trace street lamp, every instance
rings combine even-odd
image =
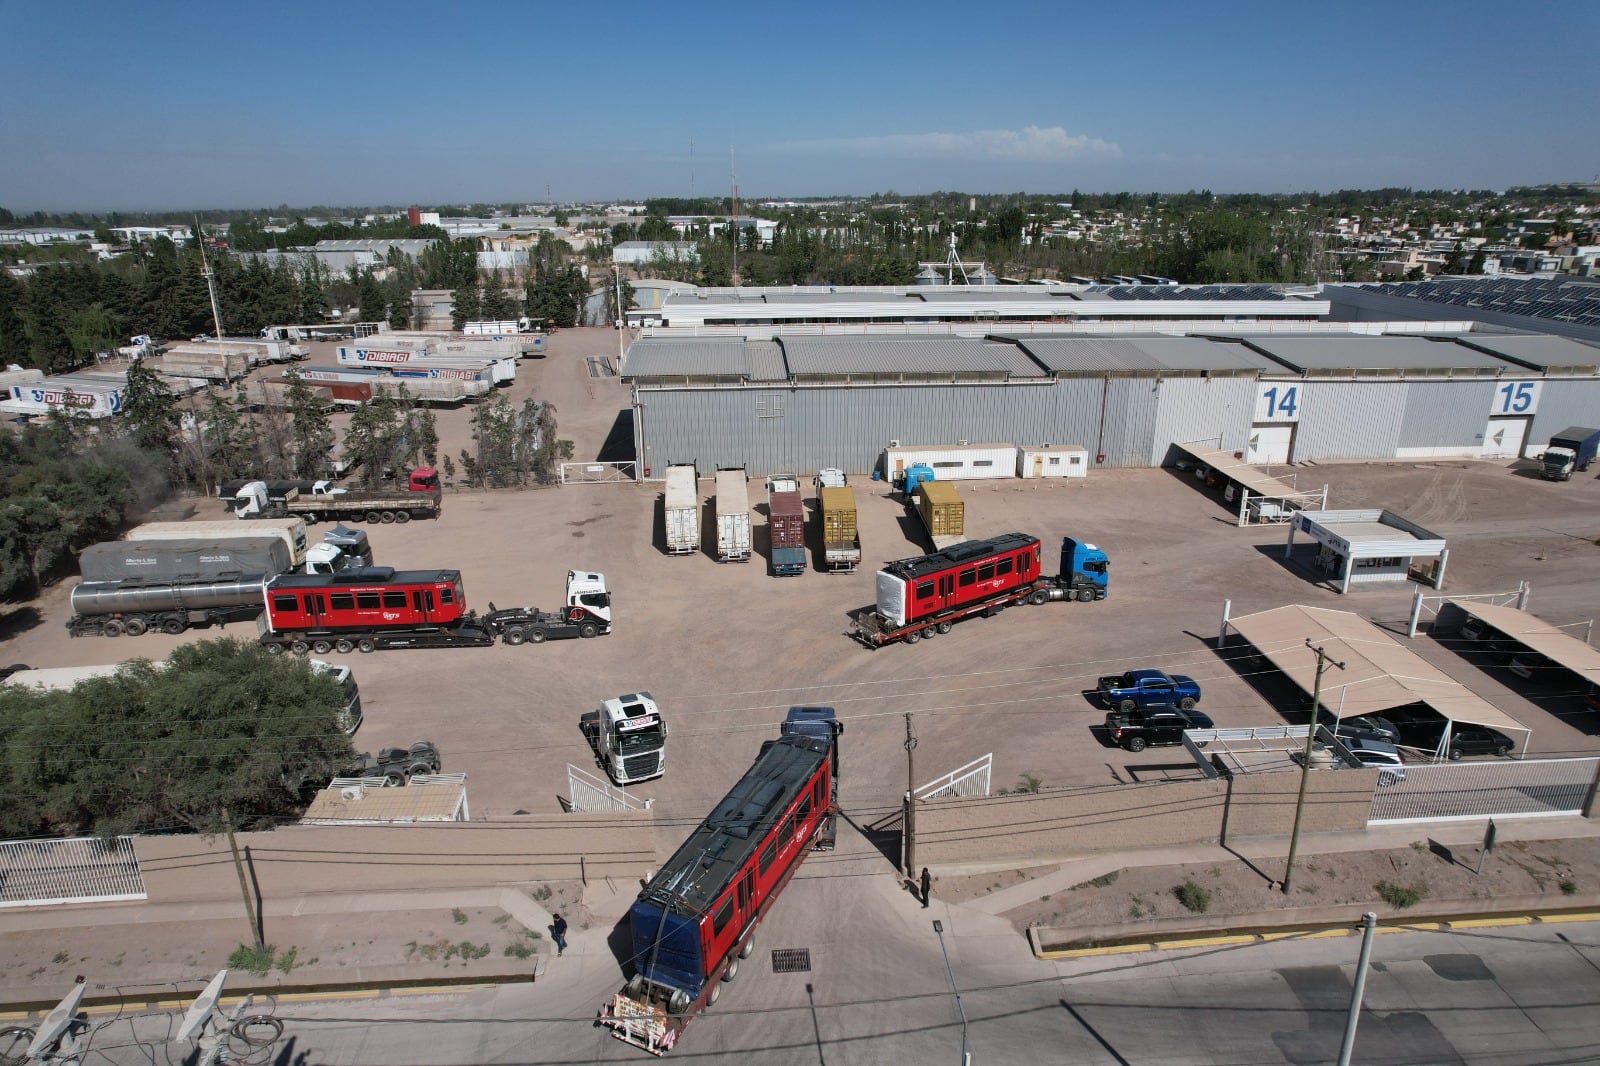
[[[932,923],[934,930],[939,938],[950,982],[962,1024],[962,1066],[970,1066],[970,1054],[968,1050],[968,1024],[959,990],[956,984],[948,955],[948,951],[943,938],[943,928],[941,920],[935,919]]]

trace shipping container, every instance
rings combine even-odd
[[[951,445],[909,446],[892,445],[885,450],[885,473],[894,485],[902,480],[904,470],[916,464],[924,464],[932,468],[938,481],[1014,478],[1016,467],[1016,446],[1003,443],[987,443],[973,444],[963,442]]]
[[[775,475],[768,479],[769,497],[769,530],[772,568],[775,576],[792,576],[803,574],[807,567],[805,544],[805,512],[798,479],[791,475]]]
[[[664,500],[664,518],[667,550],[669,554],[683,555],[698,552],[701,546],[699,520],[701,504],[698,491],[696,469],[691,465],[675,465],[668,467]]]
[[[1025,479],[1086,477],[1088,466],[1088,449],[1080,445],[1051,446],[1042,445],[1035,447],[1022,446],[1017,449],[1016,476]]]
[[[954,484],[942,481],[920,482],[915,491],[915,508],[931,538],[936,552],[964,540],[964,503]]]
[[[822,515],[824,543],[824,558],[831,572],[852,572],[861,560],[861,548],[857,523],[856,503],[853,490],[847,486],[830,487],[825,485],[819,492]]]
[[[718,561],[735,561],[748,562],[751,556],[751,531],[749,498],[746,472],[743,468],[718,470],[715,478]]]

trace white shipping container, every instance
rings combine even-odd
[[[999,443],[958,443],[949,445],[911,446],[892,446],[885,449],[885,469],[892,481],[899,481],[905,469],[917,464],[925,464],[934,470],[936,480],[1000,479],[1016,477],[1016,449],[1014,445]]]
[[[700,550],[699,514],[700,504],[695,468],[687,464],[668,467],[664,500],[664,515],[667,550],[671,554],[692,554]]]
[[[7,413],[31,415],[44,414],[67,407],[69,392],[71,396],[71,406],[78,412],[94,418],[105,417],[118,413],[121,409],[124,395],[122,388],[60,378],[47,378],[34,383],[10,386],[8,399],[1,405]]]
[[[1022,446],[1017,449],[1016,475],[1023,479],[1046,478],[1070,478],[1087,477],[1088,455],[1086,447],[1079,445],[1066,445],[1060,446],[1043,445],[1035,447]]]
[[[720,561],[749,561],[752,552],[750,510],[746,471],[742,469],[730,470],[719,470],[716,475],[716,510],[718,557]]]

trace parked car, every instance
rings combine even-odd
[[[1561,683],[1567,673],[1566,669],[1541,654],[1528,651],[1521,651],[1511,657],[1508,669],[1513,675],[1537,685],[1551,685]]]
[[[1381,740],[1361,738],[1353,738],[1344,742],[1346,748],[1359,766],[1380,769],[1378,784],[1382,787],[1406,780],[1403,757],[1395,745]]]
[[[1324,713],[1321,722],[1343,740],[1354,739],[1371,739],[1393,743],[1400,737],[1399,728],[1388,718],[1376,715],[1352,717],[1340,720],[1334,720],[1331,714]]]
[[[1173,703],[1181,710],[1190,710],[1201,700],[1200,686],[1189,676],[1178,674],[1170,675],[1155,669],[1137,669],[1118,675],[1102,676],[1098,681],[1097,692],[1104,705],[1108,708],[1126,711],[1139,707],[1151,707]]]
[[[1447,723],[1442,718],[1433,721],[1417,720],[1399,723],[1402,741],[1406,746],[1430,752],[1439,751],[1441,738],[1447,724],[1451,724],[1451,733],[1446,755],[1450,760],[1458,760],[1466,755],[1485,755],[1508,756],[1515,748],[1515,742],[1508,736],[1489,727],[1468,723]]]
[[[1463,640],[1471,641],[1475,647],[1468,649],[1475,655],[1481,656],[1481,661],[1491,663],[1501,662],[1517,648],[1517,642],[1509,640],[1497,630],[1480,619],[1469,616],[1459,629],[1458,634]]]
[[[1172,704],[1155,704],[1131,710],[1114,710],[1106,713],[1105,726],[1113,741],[1128,751],[1136,753],[1151,745],[1168,745],[1182,743],[1184,730],[1213,728],[1213,721],[1205,714],[1195,710],[1186,710]]]

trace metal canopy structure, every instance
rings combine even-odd
[[[1259,468],[1246,463],[1234,454],[1199,442],[1187,442],[1174,444],[1195,462],[1218,473],[1241,487],[1238,525],[1245,526],[1253,518],[1268,521],[1287,521],[1294,511],[1310,509],[1320,510],[1326,507],[1327,487],[1314,491],[1299,491],[1292,480],[1263,474]],[[1277,508],[1261,507],[1261,501],[1277,501]],[[1251,508],[1252,496],[1257,504]]]
[[[1463,722],[1523,734],[1525,753],[1532,730],[1481,698],[1356,613],[1301,605],[1288,606],[1224,620],[1223,637],[1230,627],[1310,697],[1315,687],[1317,658],[1306,649],[1306,641],[1325,649],[1330,657],[1345,664],[1344,671],[1328,671],[1323,676],[1322,708],[1339,719],[1380,714],[1395,708],[1423,704],[1448,720],[1439,748],[1446,750],[1453,722]]]
[[[1591,684],[1600,684],[1600,651],[1556,626],[1515,607],[1450,600],[1453,604],[1465,613],[1477,618],[1500,633],[1572,672]]]
[[[1420,558],[1439,560],[1430,581],[1437,588],[1442,588],[1448,555],[1445,539],[1413,522],[1386,509],[1320,511],[1316,514],[1300,513],[1293,517],[1284,550],[1284,559],[1291,557],[1297,531],[1304,532],[1321,545],[1339,583],[1338,592],[1347,593],[1352,583],[1403,582],[1409,579],[1409,560]],[[1362,568],[1371,568],[1371,573],[1357,573]]]

